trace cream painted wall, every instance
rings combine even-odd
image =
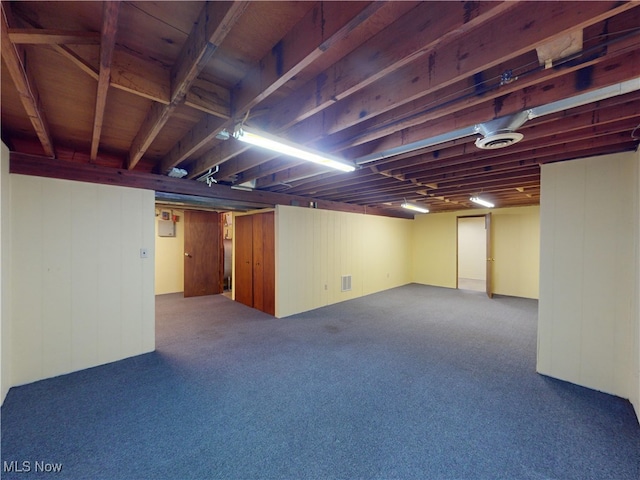
[[[485,217],[467,217],[465,218],[458,218],[457,226],[458,230],[457,240],[458,244],[458,264],[457,277],[462,278],[480,280],[486,280],[486,240]]]
[[[630,397],[630,401],[634,406],[637,417],[640,423],[640,219],[640,189],[640,149],[636,153],[636,169],[635,202],[636,210],[634,215],[637,221],[635,228],[636,233],[635,240],[635,293],[633,303],[634,318],[633,321],[634,332],[633,337],[634,341],[633,352],[633,374]]]
[[[158,237],[158,220],[160,217],[155,218],[155,295],[182,292],[184,291],[184,212],[180,210],[173,210],[173,213],[179,217],[179,221],[175,223],[176,229],[176,237]]]
[[[451,288],[456,288],[456,239],[457,233],[456,218],[472,215],[481,215],[492,212],[492,251],[494,260],[493,267],[493,292],[498,294],[528,298],[538,298],[539,286],[539,206],[513,208],[477,209],[436,214],[415,215],[412,255],[412,278],[414,282]]]
[[[153,238],[154,195],[152,191],[11,174],[12,238],[12,304],[13,332],[12,385],[19,385],[152,351],[155,347],[155,324]],[[150,250],[150,258],[140,259],[140,247]]]
[[[637,296],[637,254],[638,214],[637,201],[638,157],[636,153],[625,153],[543,165],[541,184],[541,263],[537,369],[540,373],[626,398],[631,398],[638,389],[637,377],[634,373],[634,332],[637,336]]]
[[[12,385],[11,371],[12,367],[12,344],[11,340],[12,330],[11,303],[11,238],[11,188],[9,170],[9,150],[4,143],[1,143],[0,160],[0,240],[0,363],[0,403],[3,403],[9,389]]]
[[[288,206],[277,206],[276,214],[276,314],[279,318],[410,283],[410,276],[412,222],[408,220]],[[342,275],[352,275],[352,291],[341,293],[341,279]]]

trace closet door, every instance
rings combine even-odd
[[[254,308],[273,315],[275,314],[275,262],[274,237],[275,233],[274,228],[274,212],[263,213],[253,216],[253,291]]]
[[[235,274],[234,278],[235,300],[253,308],[253,216],[238,216],[234,219],[235,223]]]

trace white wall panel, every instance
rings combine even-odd
[[[619,154],[542,166],[541,219],[541,277],[538,340],[538,371],[551,376],[627,398],[630,394],[632,381],[633,318],[632,305],[636,289],[634,275],[634,232],[639,222],[633,204],[637,163],[635,154]]]
[[[71,271],[71,217],[67,214],[71,209],[71,189],[65,188],[64,182],[59,179],[41,183],[42,202],[42,228],[43,236],[41,240],[42,261],[41,270],[42,292],[41,300],[43,317],[41,319],[43,344],[42,345],[43,353],[42,375],[46,378],[71,370],[71,351],[69,347],[71,336]]]
[[[17,177],[12,175],[12,282],[13,286],[12,297],[12,307],[13,329],[12,335],[13,351],[12,385],[27,383],[43,378],[43,333],[42,323],[43,313],[42,306],[43,288],[42,267],[44,259],[42,246],[45,236],[43,228],[43,203],[41,179],[33,177],[25,177],[16,182]]]
[[[12,384],[12,319],[11,308],[12,300],[11,296],[12,288],[11,267],[12,263],[11,250],[11,187],[9,169],[9,159],[10,153],[8,147],[0,142],[0,276],[0,358],[1,362],[0,369],[0,404],[3,403],[8,391]]]
[[[276,316],[283,317],[409,283],[410,279],[411,221],[391,218],[286,206],[278,206],[276,212]],[[352,275],[352,291],[341,291],[341,279],[343,275]]]
[[[99,320],[99,262],[98,251],[100,240],[100,216],[93,210],[98,203],[98,190],[94,185],[78,182],[72,190],[72,201],[70,215],[74,220],[71,227],[71,244],[73,254],[71,260],[71,288],[73,293],[71,303],[71,333],[72,371],[78,370],[87,365],[99,365],[97,344],[99,336],[98,330]]]
[[[153,239],[154,199],[151,191],[17,175],[12,175],[12,249],[13,267],[12,316],[15,326],[13,330],[12,383],[17,385],[117,360],[154,350],[154,282]],[[139,250],[144,247],[149,249],[149,258],[141,259]]]

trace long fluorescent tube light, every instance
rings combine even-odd
[[[269,134],[244,126],[235,129],[233,136],[238,140],[274,151],[280,153],[336,169],[346,172],[351,172],[355,170],[355,165],[349,163],[337,157],[315,151]]]
[[[470,200],[475,203],[488,208],[492,208],[496,205],[488,201],[476,196],[472,196],[471,198],[470,196]]]
[[[405,202],[400,205],[404,208],[407,209],[421,213],[429,213],[429,211],[427,208],[412,204],[405,201]]]

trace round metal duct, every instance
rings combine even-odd
[[[508,131],[503,133],[494,133],[477,139],[475,144],[478,148],[485,149],[497,149],[506,147],[518,142],[524,138],[523,134],[516,132],[510,132]]]
[[[515,114],[495,119],[476,126],[476,131],[484,136],[477,139],[475,144],[478,148],[485,149],[496,149],[506,147],[518,142],[523,139],[523,134],[514,131],[527,121],[530,111],[524,111]]]

